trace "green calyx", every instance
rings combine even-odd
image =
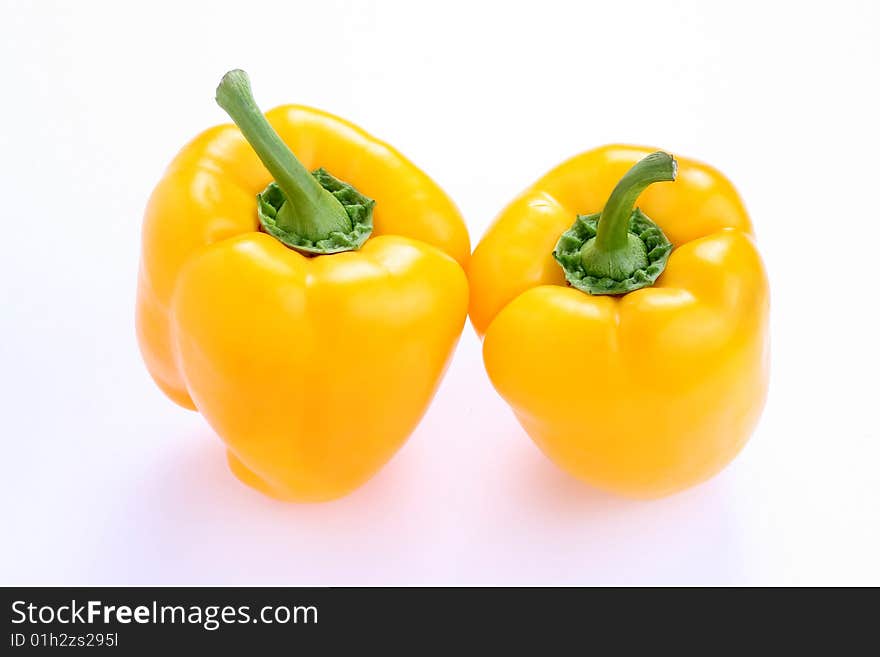
[[[573,287],[593,295],[619,295],[652,285],[663,271],[673,246],[659,228],[638,208],[631,213],[627,234],[626,248],[611,252],[603,251],[595,246],[601,214],[579,215],[572,227],[560,237],[553,255],[564,271],[566,279]]]
[[[248,76],[243,70],[232,70],[224,76],[217,89],[216,100],[236,124],[274,179],[257,198],[257,213],[264,230],[289,247],[309,255],[329,254],[358,249],[367,239],[373,230],[372,213],[375,202],[322,169],[310,172],[303,166],[267,121],[254,101]]]
[[[302,226],[294,221],[292,229],[289,217],[280,216],[291,206],[286,202],[286,196],[277,183],[271,182],[262,193],[258,194],[258,216],[265,231],[286,245],[299,251],[314,254],[328,254],[359,249],[367,239],[373,230],[372,213],[375,202],[360,193],[350,185],[337,179],[321,167],[311,174],[319,184],[341,204],[351,222],[351,228],[347,230],[332,231],[324,236],[310,237],[307,232],[312,227],[308,225]]]
[[[651,183],[675,180],[677,166],[673,156],[662,152],[657,152],[647,156],[634,165],[616,185],[601,213],[578,216],[570,229],[563,233],[552,255],[564,270],[566,279],[573,287],[593,295],[619,295],[652,285],[663,271],[673,247],[660,228],[639,209],[634,207],[636,199]]]

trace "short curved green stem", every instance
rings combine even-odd
[[[573,226],[561,236],[553,255],[562,267],[570,285],[590,294],[623,294],[653,284],[665,267],[672,245],[659,228],[635,206],[636,200],[647,187],[655,182],[674,181],[677,171],[677,164],[672,156],[663,152],[654,152],[636,163],[617,183],[601,213],[592,215],[579,215]]]
[[[627,248],[630,219],[637,199],[648,186],[657,182],[674,181],[677,171],[677,165],[673,157],[667,153],[658,151],[647,156],[638,162],[622,177],[613,190],[600,215],[595,244],[598,251],[609,252]]]
[[[273,219],[279,230],[298,236],[309,242],[317,242],[328,238],[331,233],[349,233],[352,229],[352,222],[343,204],[331,193],[303,166],[265,118],[254,100],[248,75],[243,70],[233,70],[224,75],[216,91],[216,102],[227,112],[273,177],[283,195],[283,200]]]

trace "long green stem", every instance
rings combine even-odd
[[[276,221],[279,227],[315,241],[326,238],[332,231],[347,232],[352,229],[352,223],[342,204],[319,183],[315,178],[299,161],[287,145],[283,142],[256,105],[247,74],[241,70],[232,70],[223,77],[216,91],[216,101],[230,116],[273,177],[285,197],[285,202],[277,214]]]

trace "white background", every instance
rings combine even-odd
[[[0,2],[0,211],[3,221],[0,262],[2,446],[0,584],[242,583],[283,584],[880,584],[880,431],[878,425],[880,218],[878,209],[880,13],[878,2],[694,2],[376,3],[366,2],[54,3]],[[486,380],[474,331],[467,325],[451,369],[422,424],[393,461],[355,495],[331,504],[298,506],[271,501],[239,484],[227,471],[220,442],[202,419],[167,402],[147,377],[134,340],[133,310],[141,215],[148,194],[174,153],[201,129],[226,120],[212,96],[220,75],[233,66],[249,70],[262,107],[297,101],[340,114],[395,145],[436,179],[460,205],[475,244],[494,215],[520,190],[548,169],[578,151],[613,141],[644,143],[711,162],[734,180],[752,213],[772,282],[773,369],[770,399],[761,425],[742,455],[717,478],[691,491],[653,503],[622,500],[591,490],[564,475],[541,456]]]

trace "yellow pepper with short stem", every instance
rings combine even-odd
[[[511,406],[521,425],[548,457],[571,474],[598,487],[630,497],[656,497],[676,492],[709,478],[730,462],[747,441],[763,409],[768,380],[768,281],[754,240],[751,222],[733,186],[717,171],[700,163],[640,147],[613,145],[580,154],[549,172],[517,198],[499,216],[474,251],[469,271],[471,290],[470,316],[478,333],[484,336],[483,357],[492,384]]]
[[[151,196],[145,215],[137,303],[137,335],[147,367],[160,388],[179,405],[199,411],[226,443],[231,469],[242,481],[278,499],[322,501],[344,495],[371,477],[400,447],[426,410],[457,343],[466,315],[468,292],[465,270],[470,253],[467,231],[455,206],[440,188],[398,152],[342,119],[302,106],[282,106],[262,116],[253,101],[246,74],[232,70],[218,86],[217,100],[239,126],[223,125],[204,132],[180,152]]]

